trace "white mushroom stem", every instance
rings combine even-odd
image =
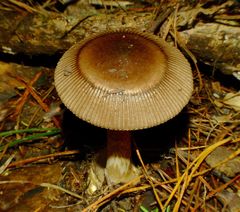
[[[131,179],[135,176],[136,176],[136,167],[132,164],[131,157],[131,135],[129,131],[116,131],[108,130],[107,137],[107,150],[106,171],[107,177],[108,177],[111,183],[115,184],[129,181]]]

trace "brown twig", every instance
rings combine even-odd
[[[50,110],[47,104],[43,102],[43,101],[40,96],[36,93],[32,87],[33,86],[28,85],[28,83],[24,82],[26,81],[20,78],[21,77],[16,77],[17,80],[25,86],[28,91],[38,103],[45,112],[49,112]],[[54,117],[52,118],[54,123],[56,126],[56,127],[60,128],[60,124],[58,120]]]
[[[16,116],[21,113],[22,110],[24,105],[25,104],[28,97],[30,93],[28,89],[26,89],[20,99],[18,100],[15,112],[13,115],[14,116]],[[39,71],[29,83],[29,86],[33,86],[36,81],[38,80],[42,73],[40,72]],[[19,77],[18,77],[19,79],[21,78]]]
[[[41,109],[42,108],[36,108],[36,109],[31,118],[28,124],[28,127],[30,127],[33,121]],[[54,89],[56,87],[52,86],[47,90],[47,91],[45,95],[43,96],[42,100],[44,101]]]
[[[18,0],[8,0],[8,2],[10,2],[13,6],[14,4],[14,7],[15,9],[20,8],[22,10],[26,11],[30,13],[35,13],[42,14],[42,15],[46,14],[46,11],[41,10],[38,8],[31,7],[31,6],[25,3]]]
[[[23,160],[11,163],[12,164],[9,164],[7,168],[10,168],[22,166],[30,163],[45,159],[50,158],[52,158],[64,156],[76,154],[77,154],[81,153],[77,150],[68,150],[70,151],[59,152],[51,154],[41,156],[30,158]]]
[[[139,180],[143,177],[142,175],[140,176],[135,178],[127,183],[123,185],[106,195],[102,197],[81,211],[84,212],[93,211],[100,207],[102,202],[106,203],[112,196],[116,196],[117,195],[123,191],[128,187],[133,184],[134,184],[139,181],[141,181]]]
[[[136,153],[141,164],[143,168],[143,171],[145,172],[143,172],[147,181],[148,181],[151,186],[153,190],[153,192],[158,204],[162,211],[163,211],[163,205],[156,190],[154,183],[152,181],[151,177],[148,175],[147,170],[142,159],[140,152],[135,142],[134,141],[135,150],[136,148]]]
[[[167,7],[169,8],[165,8],[167,9],[165,10],[157,16],[156,20],[153,21],[147,31],[153,33],[155,33],[157,29],[158,29],[160,25],[162,25],[165,20],[170,16],[174,9],[173,7]]]

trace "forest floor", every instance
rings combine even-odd
[[[198,67],[192,63],[194,82],[194,91],[189,103],[179,115],[166,123],[153,128],[135,132],[134,136],[133,161],[141,170],[141,175],[128,183],[114,186],[105,185],[94,194],[89,195],[86,191],[88,184],[88,171],[95,154],[105,145],[105,131],[79,120],[62,105],[54,87],[53,78],[56,59],[50,62],[48,67],[26,62],[29,58],[20,58],[12,60],[12,56],[1,53],[0,62],[0,211],[7,211],[143,211],[228,211],[235,212],[240,211],[240,106],[239,81],[223,74],[216,73],[213,67],[199,63]],[[36,60],[42,60],[40,55]],[[26,10],[34,7],[28,6]]]

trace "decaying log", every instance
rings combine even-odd
[[[231,74],[240,71],[240,27],[229,26],[227,25],[223,25],[216,23],[208,23],[204,24],[200,24],[191,29],[184,31],[180,33],[184,39],[186,43],[186,45],[197,58],[203,62],[212,66],[213,66],[213,70],[219,69],[226,74]]]
[[[213,71],[220,70],[225,74],[232,74],[240,80],[240,12],[239,14],[240,3],[232,1],[227,1],[219,5],[215,4],[206,8],[204,4],[199,4],[192,8],[179,11],[177,24],[181,38],[187,47],[195,56],[199,60],[209,65],[213,66]]]
[[[58,53],[62,53],[67,50],[70,46],[87,36],[93,33],[105,30],[126,27],[136,28],[143,31],[151,27],[154,16],[153,12],[145,12],[117,10],[110,13],[103,10],[97,10],[93,7],[86,8],[86,3],[84,6],[80,5],[70,7],[63,13],[54,12],[38,13],[4,11],[0,11],[0,52],[4,53],[15,54],[40,55],[38,54],[51,55]],[[200,4],[176,7],[170,17],[176,17],[175,26],[178,32],[179,37],[185,45],[194,55],[199,60],[214,67],[213,70],[220,70],[225,73],[234,75],[240,78],[240,32],[239,13],[236,12],[240,4],[236,1],[223,1],[223,3],[212,3],[212,5]],[[174,30],[172,25],[169,30]]]
[[[127,14],[123,12],[112,14],[93,14],[92,12],[88,14],[78,13],[82,15],[69,15],[57,13],[48,13],[44,15],[38,14],[28,14],[30,13],[19,14],[7,12],[0,12],[0,31],[2,32],[0,35],[0,51],[5,53],[14,54],[21,53],[31,55],[47,54],[51,55],[60,52],[62,53],[75,43],[87,36],[96,32],[111,29],[116,29],[122,27],[131,27],[135,28],[137,27],[142,30],[145,30],[148,26],[149,21],[152,19],[153,15],[150,13],[139,13],[131,12]]]

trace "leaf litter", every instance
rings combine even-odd
[[[54,108],[57,112],[57,117],[51,110],[51,104],[55,104],[59,100],[49,80],[44,80],[42,76],[52,79],[53,70],[39,69],[31,76],[23,78],[20,74],[13,75],[16,66],[25,69],[29,67],[12,64],[13,68],[9,79],[8,87],[3,93],[11,89],[11,93],[6,95],[0,105],[0,181],[1,195],[0,206],[1,210],[12,210],[21,209],[25,211],[56,211],[67,208],[71,211],[77,210],[86,211],[108,211],[112,209],[123,211],[137,211],[143,208],[149,211],[157,209],[163,211],[167,210],[176,211],[223,211],[240,211],[239,198],[240,179],[239,170],[240,119],[239,106],[239,93],[235,88],[222,86],[222,82],[202,73],[200,68],[195,65],[193,72],[195,80],[195,89],[192,97],[183,115],[188,117],[189,121],[183,134],[180,138],[174,138],[172,147],[160,154],[149,145],[144,145],[140,142],[136,142],[135,152],[138,163],[142,168],[142,175],[125,184],[110,188],[106,185],[94,195],[90,196],[85,193],[87,174],[93,152],[83,156],[82,149],[70,150],[63,143],[63,137],[59,130],[62,119],[58,109]],[[37,12],[24,4],[18,4],[17,6],[32,13]],[[158,154],[153,161],[148,162],[149,152]],[[9,1],[3,7],[9,4],[14,5],[17,1]],[[41,86],[36,84],[41,80],[45,81]],[[166,138],[159,136],[159,143]]]

